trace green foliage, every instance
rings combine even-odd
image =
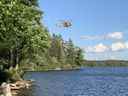
[[[37,0],[1,0],[0,3],[0,45],[0,67],[2,71],[9,70],[6,72],[11,74],[9,75],[15,74],[14,77],[18,77],[19,72],[16,72],[19,70],[15,70],[16,66],[20,64],[20,66],[28,64],[34,64],[38,54],[41,53],[43,54],[49,46],[50,37],[48,32],[47,30],[41,23],[42,12],[39,10]],[[40,60],[38,60],[39,63],[43,62]],[[28,61],[27,63],[22,61]],[[8,77],[12,77],[14,76],[10,76]]]
[[[37,0],[1,0],[0,3],[0,73],[2,73],[6,74],[6,80],[12,80],[14,81],[19,79],[23,72],[23,70],[46,70],[59,68],[70,69],[77,66],[81,66],[83,59],[83,57],[82,50],[74,45],[72,41],[73,40],[65,41],[63,40],[61,35],[57,35],[53,34],[53,36],[50,36],[48,31],[41,22],[42,17],[43,13],[39,9]]]
[[[78,47],[74,46],[74,45],[71,39],[68,40],[70,41],[65,41],[63,40],[61,35],[57,35],[53,34],[53,36],[51,38],[51,46],[48,50],[47,52],[47,56],[49,63],[48,61],[47,65],[48,63],[47,68],[51,68],[52,65],[52,69],[60,68],[65,69],[72,69],[74,67],[82,66],[83,60],[84,60],[83,57],[83,51]]]
[[[16,68],[10,67],[9,69],[5,71],[8,75],[8,81],[14,81],[21,80],[20,72],[17,66]]]
[[[85,61],[83,62],[83,66],[90,67],[127,67],[128,66],[128,62],[127,61],[113,60],[106,60],[102,61]]]

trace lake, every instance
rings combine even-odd
[[[31,79],[35,80],[35,82],[31,91],[31,95],[29,96],[128,96],[128,68],[123,68],[124,67],[120,68],[81,68],[80,70],[66,71],[58,71],[40,72],[27,72],[24,77],[26,79]]]

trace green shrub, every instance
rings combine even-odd
[[[14,68],[12,67],[7,70],[6,71],[7,76],[8,74],[8,81],[14,81],[21,80],[21,73],[16,65],[16,68]]]

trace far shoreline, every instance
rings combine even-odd
[[[53,69],[45,70],[29,70],[24,72],[24,73],[29,72],[55,72],[68,71],[74,71],[88,68],[94,69],[97,68],[115,68],[113,69],[118,68],[128,68],[128,66],[95,66],[91,67],[89,66],[85,66],[83,67],[70,69],[65,69],[57,70]]]

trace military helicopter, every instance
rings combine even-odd
[[[57,23],[57,27],[66,28],[70,28],[72,25],[72,21],[70,20],[61,20]]]

